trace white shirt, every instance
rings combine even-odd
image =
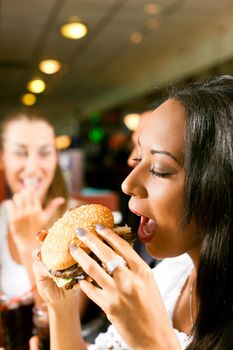
[[[193,264],[191,259],[186,253],[178,257],[165,259],[161,262],[153,269],[153,273],[157,284],[165,304],[171,324],[172,324],[172,321],[174,309],[183,287],[193,268]],[[87,350],[130,350],[130,349],[121,338],[115,329],[113,325],[110,325],[106,333],[101,333],[96,339],[95,344],[89,346]],[[182,349],[185,349],[190,342],[190,337],[186,334],[175,329],[174,330],[176,335],[181,345]]]
[[[7,213],[5,205],[5,202],[3,202],[0,207],[0,289],[7,298],[12,298],[20,296],[31,289],[31,284],[26,270],[24,266],[14,261],[10,253],[7,236],[8,234],[8,222]]]

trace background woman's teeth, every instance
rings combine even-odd
[[[38,180],[34,178],[25,178],[23,181],[25,187],[36,187],[38,184]]]

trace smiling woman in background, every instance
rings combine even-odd
[[[40,261],[34,266],[39,292],[48,305],[50,324],[51,350],[89,349],[94,350],[126,350],[130,349],[145,350],[233,350],[233,266],[232,262],[233,238],[233,76],[222,76],[171,91],[166,101],[150,114],[140,134],[133,169],[122,185],[123,191],[130,196],[129,209],[142,217],[138,235],[151,255],[163,261],[152,270],[148,266],[138,255],[129,244],[112,231],[98,224],[96,228],[99,237],[82,229],[76,228],[77,235],[101,261],[102,265],[97,264],[85,251],[75,245],[71,245],[71,253],[87,274],[91,276],[97,285],[92,284],[86,280],[80,281],[80,288],[105,311],[112,323],[107,332],[98,336],[94,345],[88,346],[81,337],[80,327],[74,307],[78,291],[66,292],[56,286]],[[125,263],[115,254],[116,250],[123,258]]]
[[[12,321],[16,320],[16,310],[20,308],[22,314],[24,304],[36,299],[38,306],[40,302],[35,286],[35,281],[32,269],[32,251],[39,245],[35,235],[40,229],[45,229],[66,210],[68,194],[58,163],[58,154],[55,143],[55,135],[54,128],[46,118],[37,111],[33,110],[21,110],[7,116],[1,124],[0,141],[0,166],[4,173],[10,198],[2,203],[0,209],[0,287],[2,304],[2,309],[14,309],[15,315]],[[26,333],[26,321],[30,326],[31,316],[30,311],[25,311],[27,319],[21,321]],[[16,339],[18,330],[14,328],[14,324],[11,323],[10,327]]]

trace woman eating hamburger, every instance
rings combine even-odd
[[[130,196],[129,209],[141,218],[138,235],[152,256],[163,261],[152,270],[148,266],[137,254],[130,244],[112,230],[101,223],[96,223],[95,232],[75,225],[74,234],[78,238],[70,244],[70,254],[92,280],[83,279],[78,282],[80,289],[91,299],[104,310],[111,322],[107,332],[99,335],[93,344],[86,344],[81,335],[81,330],[74,306],[79,289],[66,290],[58,287],[54,282],[51,275],[41,262],[36,262],[34,266],[38,289],[48,306],[50,323],[51,350],[72,350],[76,349],[103,350],[135,349],[140,350],[202,350],[219,349],[229,350],[233,348],[233,339],[231,335],[233,320],[233,269],[231,253],[233,249],[233,193],[233,76],[222,76],[177,89],[171,90],[166,100],[147,118],[147,122],[139,136],[134,168],[122,185],[123,191]],[[87,252],[79,245],[80,240],[91,252]],[[92,252],[100,261],[92,258]]]

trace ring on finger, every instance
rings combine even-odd
[[[110,260],[105,263],[102,264],[107,273],[111,276],[112,276],[115,270],[119,267],[127,266],[127,264],[124,258],[116,254],[114,258]]]

